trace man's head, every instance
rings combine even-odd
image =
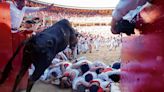
[[[17,8],[21,10],[22,10],[22,9],[25,5],[26,4],[26,0],[14,0],[17,5]]]
[[[66,77],[62,77],[61,80],[61,85],[60,83],[61,87],[62,88],[68,88],[72,85],[71,84],[70,78],[65,76]]]
[[[103,73],[101,72],[105,69],[101,68],[97,68],[99,69],[96,69],[96,73],[98,74]]]
[[[96,85],[92,85],[91,87],[90,85],[89,91],[92,92],[98,92],[99,88],[100,87]]]
[[[115,62],[112,66],[113,69],[120,69],[121,65],[121,63],[119,62]]]
[[[55,78],[58,76],[56,72],[52,72],[51,75],[54,79]]]
[[[94,79],[93,78],[92,74],[87,74],[85,77],[85,81],[88,82],[89,82]]]
[[[33,17],[33,22],[34,20],[37,24],[38,23],[40,22],[40,18],[39,17],[35,17],[34,19]]]
[[[89,69],[90,69],[88,64],[86,63],[85,63],[81,65],[80,68],[82,72],[82,74],[87,73],[85,72],[89,71]]]
[[[25,28],[30,28],[36,23],[32,20],[27,20],[25,23]]]
[[[81,84],[77,86],[78,90],[78,92],[86,92],[84,91],[88,88]]]
[[[115,82],[119,82],[120,80],[120,74],[113,74],[108,76],[111,80]]]

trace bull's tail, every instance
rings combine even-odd
[[[10,73],[13,68],[12,66],[12,62],[16,56],[19,52],[22,47],[24,46],[27,41],[26,39],[25,41],[21,42],[21,43],[17,48],[13,55],[8,62],[5,67],[1,75],[0,84],[3,84],[6,80]]]

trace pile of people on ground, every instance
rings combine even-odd
[[[120,78],[120,61],[118,61],[114,63],[111,65],[107,65],[104,63],[100,61],[96,61],[90,62],[92,61],[87,60],[87,58],[83,56],[71,61],[68,61],[61,59],[64,58],[62,54],[60,53],[54,58],[51,65],[46,69],[44,73],[41,77],[40,80],[46,83],[50,83],[54,85],[58,86],[61,88],[72,88],[73,92],[111,92],[111,84],[117,82],[119,82]],[[31,73],[29,74],[32,74],[32,71],[35,69],[34,68],[30,69]]]

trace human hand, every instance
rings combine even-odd
[[[120,33],[115,30],[117,28],[115,28],[117,24],[117,21],[113,18],[112,17],[111,26],[111,32],[114,34],[118,34]]]
[[[40,11],[50,10],[53,6],[55,4],[52,4],[48,6],[40,9]]]

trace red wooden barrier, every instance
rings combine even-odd
[[[12,36],[10,28],[11,28],[10,17],[10,15],[9,6],[10,8],[9,4],[4,3],[0,3],[0,57],[1,55],[0,60],[0,65],[1,69],[0,67],[1,71],[0,69],[1,72],[4,66],[7,62],[5,61],[8,61],[11,56],[13,51],[12,48]]]
[[[139,27],[143,34],[139,36],[133,36],[125,38],[124,38],[123,42],[122,55],[122,67],[121,86],[121,91],[124,92],[164,92],[164,24],[164,16],[163,18],[164,12],[164,5],[163,7],[164,1],[162,0],[151,0],[154,6],[150,6],[143,9],[140,14],[143,20],[148,20],[145,22],[149,22],[149,24],[143,24],[143,25]]]
[[[2,72],[7,62],[11,57],[16,48],[24,38],[24,35],[22,35],[19,33],[17,33],[11,34],[11,29],[10,31],[11,26],[10,19],[11,21],[10,16],[10,8],[9,4],[5,3],[0,3],[0,72]],[[21,63],[22,56],[22,52],[20,52],[16,57],[14,61],[13,60],[13,64],[14,68],[6,82],[4,84],[0,85],[0,92],[2,91],[5,92],[11,92],[13,85],[15,81],[16,76],[19,70]],[[21,82],[18,88],[20,91],[20,89],[24,89],[26,88],[27,80],[27,74],[26,74],[23,80],[26,80]]]
[[[163,60],[164,54],[163,48],[164,46],[164,40],[163,42],[164,37],[164,33],[153,33],[151,34],[144,35],[140,36],[132,37],[125,38],[123,43],[122,58],[123,62],[122,67],[123,72],[122,73],[122,77],[121,84],[122,92],[164,92],[164,86],[163,88],[164,82],[164,58]]]

